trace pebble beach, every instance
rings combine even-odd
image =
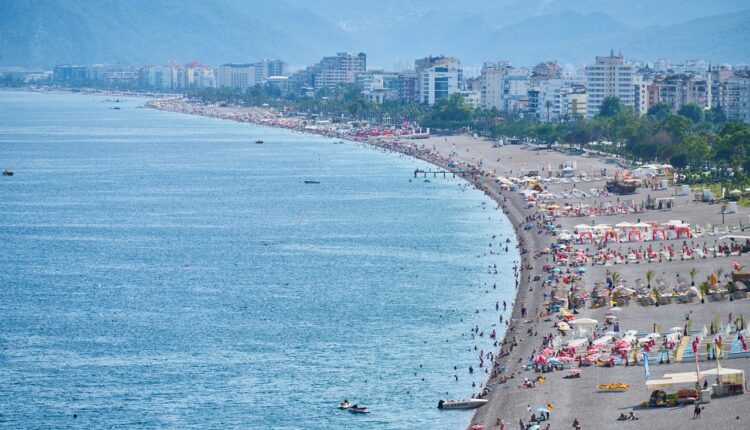
[[[179,99],[162,99],[146,103],[151,108],[260,124],[361,142],[425,160],[440,170],[463,171],[464,178],[492,198],[515,226],[521,258],[518,271],[518,286],[512,313],[506,314],[507,328],[497,350],[477,360],[486,359],[489,378],[477,395],[490,400],[474,414],[470,428],[572,428],[574,421],[583,429],[622,428],[747,428],[746,394],[712,398],[704,407],[701,419],[693,419],[693,404],[643,408],[653,390],[647,387],[641,353],[650,354],[649,380],[661,379],[665,373],[696,372],[696,363],[690,357],[692,341],[698,339],[700,371],[717,367],[704,345],[715,345],[720,335],[724,346],[719,352],[721,367],[750,371],[750,358],[744,340],[746,318],[750,316],[750,302],[742,291],[728,290],[733,272],[750,266],[749,254],[742,250],[750,231],[744,231],[750,210],[740,205],[735,213],[722,214],[721,205],[695,200],[695,189],[683,196],[671,182],[662,188],[661,176],[649,179],[633,196],[606,192],[606,181],[627,168],[605,157],[586,153],[578,155],[526,145],[502,145],[466,134],[414,139],[409,133],[366,133],[342,124],[313,124],[296,117],[285,117],[266,109],[198,105]],[[596,385],[626,383],[628,390],[607,393]],[[575,320],[596,321],[584,336]],[[561,177],[563,165],[575,166],[575,176]],[[535,189],[549,197],[543,200],[520,192]],[[618,415],[633,412],[638,421],[617,421]],[[670,202],[661,208],[647,209],[648,201]],[[617,343],[627,332],[633,332],[627,346]],[[705,281],[711,284],[711,292],[702,291],[697,286]],[[533,424],[540,412],[551,419]],[[552,359],[556,366],[542,366]],[[707,377],[699,382],[715,383]]]

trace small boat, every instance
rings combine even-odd
[[[427,183],[432,182],[428,179],[424,179],[423,183],[424,182]]]
[[[256,139],[255,144],[262,144],[265,142],[262,140],[257,140]]]
[[[448,410],[455,409],[473,409],[478,408],[489,402],[485,399],[470,399],[468,400],[440,400],[438,404],[438,409]]]
[[[121,110],[121,108],[119,107],[114,107],[111,109],[116,110]]]
[[[320,182],[321,181],[309,180],[305,180],[304,183],[307,184],[319,184]]]
[[[12,176],[14,175],[14,171],[10,170],[4,170],[2,173],[3,176]]]
[[[346,410],[346,409],[350,409],[352,406],[349,402],[348,400],[344,400],[344,401],[336,407],[339,409]]]
[[[366,414],[370,413],[366,406],[354,405],[347,409],[349,412],[359,414]]]

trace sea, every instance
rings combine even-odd
[[[0,167],[16,174],[0,178],[0,428],[54,428],[431,429],[465,429],[473,412],[437,410],[438,399],[467,398],[481,389],[487,366],[479,368],[479,353],[496,352],[491,330],[501,339],[505,325],[498,322],[504,299],[509,311],[515,292],[513,265],[519,258],[511,223],[488,197],[457,178],[414,178],[414,170],[431,168],[425,162],[358,143],[237,122],[141,108],[146,98],[62,93],[0,92]],[[369,407],[370,413],[359,415],[336,409],[342,399]]]

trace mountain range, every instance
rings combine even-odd
[[[391,68],[397,62],[408,66],[416,58],[432,54],[456,55],[468,66],[491,60],[507,60],[519,65],[531,65],[551,58],[578,67],[613,49],[630,58],[649,60],[668,58],[674,61],[701,58],[717,63],[745,63],[750,61],[750,2],[731,0],[536,0],[361,0],[354,2],[350,0],[222,0],[214,2],[194,0],[3,0],[0,4],[0,66],[48,67],[61,63],[161,64],[173,60],[183,62],[197,60],[211,64],[257,61],[262,58],[280,58],[297,67],[312,63],[323,56],[345,51],[367,52],[369,67]]]

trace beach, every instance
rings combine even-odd
[[[695,201],[693,192],[681,196],[673,186],[662,187],[653,181],[633,195],[622,196],[606,192],[606,181],[623,168],[603,158],[519,145],[497,146],[490,141],[466,135],[436,136],[415,140],[406,136],[365,134],[346,125],[312,124],[263,109],[195,105],[179,100],[150,102],[153,108],[261,124],[362,142],[422,159],[443,169],[461,173],[466,180],[495,200],[514,225],[522,255],[517,278],[518,289],[507,329],[497,355],[490,355],[493,370],[482,394],[490,402],[476,412],[471,424],[498,429],[502,420],[506,428],[528,422],[544,408],[550,413],[549,428],[570,428],[575,419],[583,429],[628,427],[669,428],[678,425],[684,428],[705,428],[706,424],[739,429],[748,417],[743,415],[744,395],[712,399],[700,420],[692,420],[692,406],[642,408],[641,403],[649,400],[650,389],[645,386],[644,368],[635,353],[614,354],[615,338],[603,344],[597,359],[584,365],[581,356],[592,339],[606,338],[616,320],[619,334],[633,329],[640,340],[653,331],[659,339],[673,327],[684,328],[666,353],[673,360],[669,363],[651,362],[650,379],[657,379],[666,373],[695,372],[696,364],[682,359],[696,335],[702,347],[716,340],[719,332],[727,334],[726,342],[737,346],[737,317],[748,311],[748,298],[729,299],[728,294],[696,295],[689,287],[693,280],[700,284],[719,267],[724,271],[711,281],[719,288],[728,284],[733,267],[750,265],[747,252],[733,252],[736,245],[746,240],[740,226],[748,223],[748,208],[739,207],[736,213],[721,214],[721,205]],[[559,350],[572,339],[570,333],[559,329],[558,322],[592,319],[597,324],[587,343],[580,346],[563,370],[543,373],[528,364],[537,359],[560,358]],[[548,201],[530,200],[517,191],[531,184],[520,179],[526,175],[544,178],[557,178],[564,164],[573,162],[578,180],[535,181],[543,193],[556,196]],[[580,293],[585,301],[570,318],[550,307],[558,296],[572,297]],[[740,351],[734,356],[725,349],[722,367],[750,371],[750,359]],[[639,296],[646,282],[658,285],[665,297],[660,297],[660,307]],[[623,383],[631,385],[625,392],[601,392],[596,384]],[[590,238],[585,232],[606,224],[621,239],[605,241],[606,231],[594,231]],[[653,238],[645,242],[630,237],[635,225],[649,224],[637,234]],[[619,414],[634,411],[639,423],[615,421]],[[662,209],[645,209],[648,199],[663,199]],[[599,306],[593,306],[595,291],[608,293]],[[715,367],[715,361],[700,361],[701,371]],[[579,369],[581,378],[565,379],[572,369]],[[498,176],[513,180],[513,188],[498,180]],[[560,265],[561,257],[580,260]],[[544,377],[532,386],[523,381]],[[690,230],[690,237],[679,235],[683,228]],[[556,351],[540,358],[542,349]],[[696,334],[704,326],[713,333]],[[611,295],[614,290],[629,298]],[[634,353],[644,347],[636,342]],[[549,251],[562,243],[561,251]],[[690,269],[698,270],[694,280]],[[573,309],[569,302],[562,309]],[[563,235],[572,237],[562,242]]]

